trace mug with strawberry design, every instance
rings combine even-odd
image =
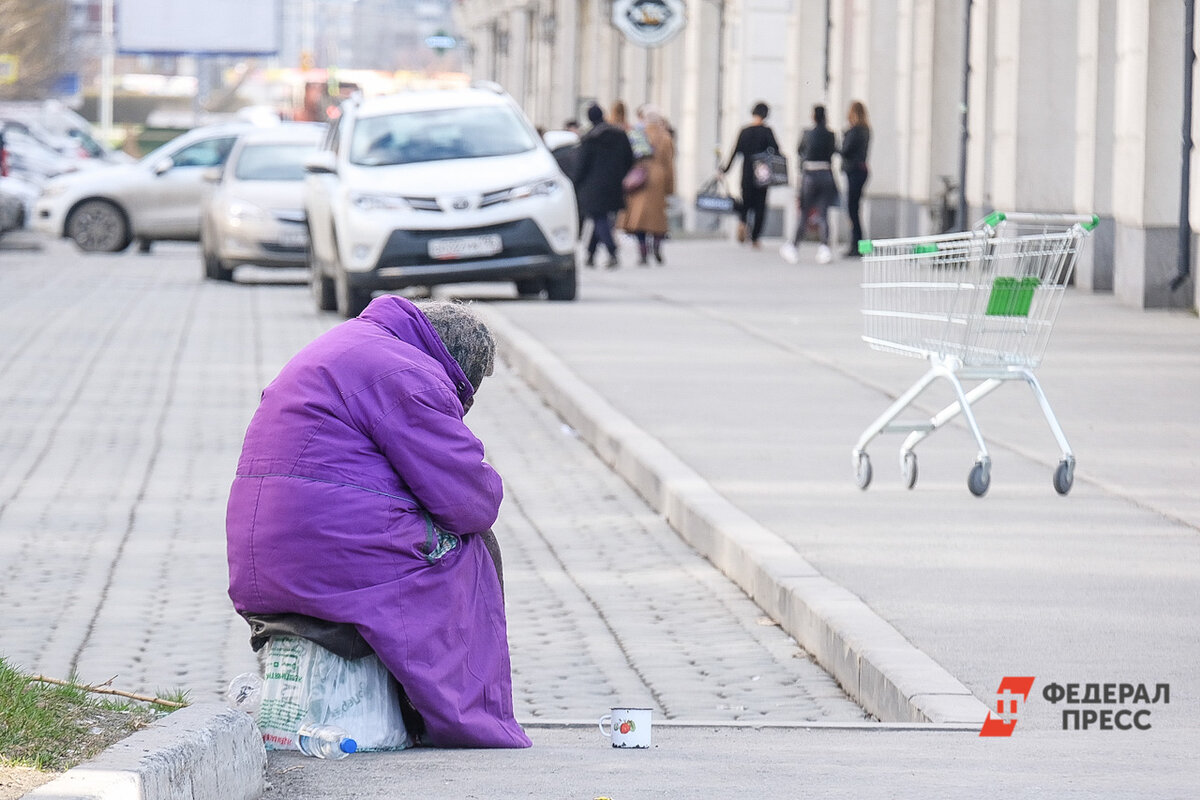
[[[611,739],[612,746],[616,748],[630,748],[645,749],[651,747],[651,708],[612,708],[610,713],[601,717],[598,724],[602,734]]]

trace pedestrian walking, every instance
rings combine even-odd
[[[847,187],[847,212],[851,223],[852,233],[850,245],[845,255],[854,258],[859,257],[858,242],[864,238],[860,210],[862,193],[869,176],[867,159],[871,132],[866,108],[862,102],[856,100],[850,104],[848,112],[848,122],[850,126],[843,134],[840,151],[842,162],[842,169],[846,177]]]
[[[832,252],[829,246],[828,209],[838,202],[839,193],[832,169],[832,158],[837,151],[835,134],[827,127],[826,112],[824,105],[815,105],[812,112],[813,126],[804,132],[798,146],[801,175],[801,185],[799,191],[799,218],[793,238],[781,247],[781,256],[790,263],[798,263],[798,245],[802,240],[810,220],[816,225],[820,243],[816,260],[823,264],[832,261]]]
[[[634,167],[644,169],[644,182],[626,195],[626,211],[620,217],[619,227],[637,238],[640,266],[647,266],[650,254],[660,266],[665,263],[662,246],[668,232],[667,197],[675,192],[674,145],[672,135],[660,111],[654,105],[646,104],[637,109],[638,123],[630,133],[631,146],[636,156],[641,153]]]
[[[375,299],[359,317],[336,326],[299,351],[265,390],[246,433],[227,507],[227,542],[231,600],[241,615],[301,615],[318,627],[353,628],[397,680],[420,719],[421,742],[432,746],[518,748],[531,745],[514,716],[499,550],[490,533],[502,501],[502,480],[484,458],[484,446],[463,422],[484,377],[492,373],[495,345],[492,334],[465,305],[443,302],[416,304],[392,294]]]
[[[609,251],[609,260],[606,265],[610,270],[619,267],[616,243],[613,234],[614,215],[626,206],[622,181],[633,165],[634,159],[628,136],[623,130],[605,121],[600,106],[592,105],[588,110],[588,118],[592,125],[591,129],[581,138],[578,163],[574,179],[578,189],[579,204],[583,214],[592,221],[592,230],[587,247],[586,267],[594,267],[596,251],[602,246]]]
[[[773,131],[764,123],[770,111],[767,103],[759,102],[752,108],[752,121],[740,131],[733,151],[721,170],[721,174],[728,173],[736,157],[741,156],[741,202],[737,209],[739,220],[737,240],[744,243],[748,235],[753,248],[758,249],[760,236],[765,223],[768,187],[759,185],[754,176],[753,161],[754,156],[771,148],[777,152],[779,148]]]

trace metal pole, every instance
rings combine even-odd
[[[1194,21],[1195,7],[1194,0],[1185,0],[1184,53],[1184,86],[1182,136],[1181,189],[1179,213],[1177,274],[1170,284],[1171,291],[1176,291],[1186,282],[1190,274],[1191,243],[1190,206],[1190,178],[1193,143],[1191,132],[1192,126],[1193,75],[1196,56],[1194,48]]]
[[[967,204],[965,191],[966,185],[969,130],[969,95],[971,68],[970,69],[971,22],[972,0],[964,0],[962,83],[961,103],[959,108],[960,116],[960,147],[958,171],[958,185],[957,230],[965,230],[967,226]]]
[[[108,144],[112,141],[113,109],[114,57],[115,49],[113,11],[114,13],[114,0],[103,0],[101,11],[101,21],[102,57],[99,108],[99,123],[101,136]]]

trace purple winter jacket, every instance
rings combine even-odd
[[[425,721],[430,745],[449,747],[527,747],[531,744],[514,717],[504,604],[494,565],[478,535],[494,524],[502,498],[502,480],[484,460],[483,445],[462,422],[464,404],[474,393],[464,373],[419,309],[404,298],[385,296],[375,299],[359,317],[336,326],[301,350],[268,386],[247,431],[226,511],[231,600],[239,613],[298,613],[355,626],[403,687]]]

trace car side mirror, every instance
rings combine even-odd
[[[337,174],[336,154],[328,150],[321,150],[312,153],[307,156],[304,161],[304,167],[305,171],[311,174]]]
[[[153,173],[160,176],[171,169],[175,164],[172,158],[166,157],[157,162],[153,166]]]
[[[208,183],[219,183],[222,178],[222,167],[210,167],[204,169],[202,173],[202,180]]]

